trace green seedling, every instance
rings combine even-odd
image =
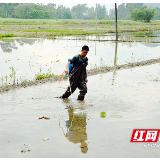
[[[41,67],[40,69],[40,73],[42,71]]]
[[[157,82],[158,80],[158,78],[156,78],[152,81]]]
[[[6,85],[7,83],[8,76],[6,75],[5,77],[6,81]]]
[[[12,73],[10,75],[11,78],[13,78],[13,84],[15,84],[16,75],[15,77],[16,73],[17,69],[18,70],[17,68],[16,72],[13,66],[12,67],[8,67],[11,69]]]

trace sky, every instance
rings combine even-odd
[[[79,3],[56,3],[55,2],[56,6],[61,5],[71,8]],[[114,8],[115,3],[100,3],[101,5],[105,5],[108,11],[111,9],[109,8]],[[96,3],[86,3],[88,7],[96,7]],[[120,4],[119,2],[118,4]],[[84,2],[84,4],[85,4],[85,3]]]

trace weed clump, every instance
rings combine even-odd
[[[37,75],[36,73],[35,78],[37,80],[41,80],[42,79],[54,77],[54,75],[55,74],[51,73],[51,68],[47,70],[49,71],[46,73],[41,73],[41,72],[42,71],[40,67],[40,71]]]
[[[54,74],[52,72],[51,74],[47,73],[40,73],[42,74],[37,74],[35,78],[37,80],[39,80],[47,78],[54,77]]]

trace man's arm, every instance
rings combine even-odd
[[[75,55],[66,65],[66,69],[65,73],[68,74],[69,74],[69,65],[73,63],[74,65],[77,61],[77,59]]]
[[[65,72],[68,76],[69,72],[69,65],[71,64],[70,60],[66,65],[66,69]]]

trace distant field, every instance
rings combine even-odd
[[[41,35],[43,35],[47,37],[53,37],[56,35],[79,35],[100,34],[105,32],[111,33],[115,32],[115,21],[113,20],[97,20],[97,32],[96,29],[96,21],[94,20],[68,20],[62,19],[64,20],[46,19],[24,19],[4,18],[0,18],[0,34],[6,34],[4,33],[12,34],[16,36],[29,37],[38,37]],[[160,20],[156,20],[150,22],[152,23],[147,23],[135,21],[127,20],[118,20],[118,32],[130,32],[149,31],[160,30]]]
[[[72,20],[64,19],[57,19],[59,20],[51,19],[23,19],[7,18],[0,18],[0,25],[9,25],[7,24],[16,25],[47,25],[66,25],[64,24],[72,25],[87,24],[92,25],[94,24],[95,26],[96,21],[94,20],[84,20],[70,19]],[[156,20],[150,22],[152,23],[146,23],[137,21],[125,20],[118,20],[119,25],[160,25],[160,20]],[[113,20],[97,20],[97,24],[100,25],[114,25],[115,23],[115,21]]]

